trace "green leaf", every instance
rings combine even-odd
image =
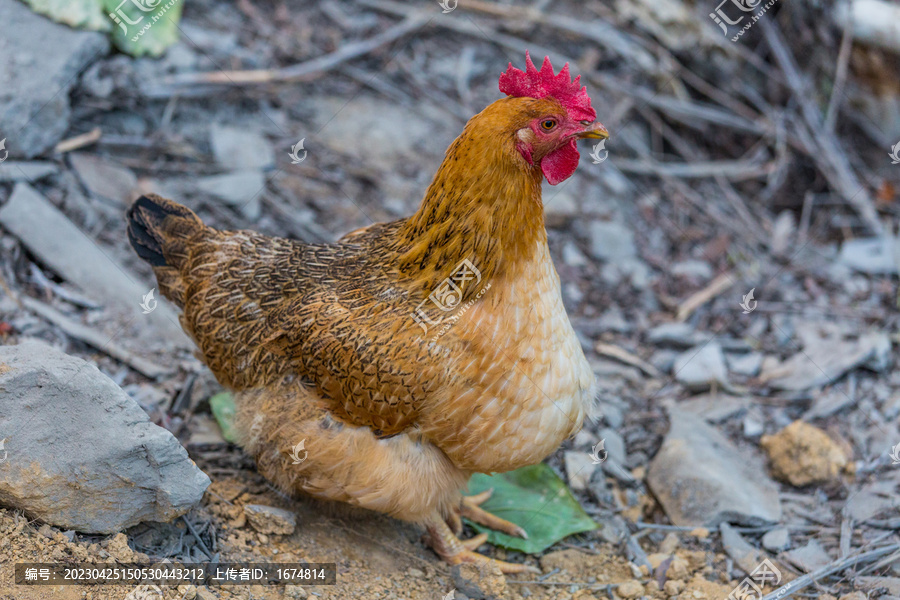
[[[102,31],[111,31],[113,23],[104,11],[103,0],[24,0],[26,4],[30,6],[34,12],[44,15],[57,22],[63,23],[73,27]]]
[[[521,468],[510,472],[492,475],[474,474],[469,482],[469,491],[474,494],[493,488],[493,495],[480,506],[485,510],[522,527],[529,536],[528,540],[511,536],[468,521],[471,526],[479,532],[488,533],[488,541],[497,546],[533,554],[541,552],[569,535],[596,529],[598,525],[588,516],[563,482],[545,463]]]
[[[105,6],[106,12],[115,14],[121,23],[115,24],[111,35],[113,43],[121,50],[133,56],[159,56],[170,46],[179,40],[179,33],[178,25],[185,0],[101,0]]]
[[[133,56],[158,56],[179,39],[178,24],[185,0],[24,0],[34,11],[55,21],[79,28],[110,32],[112,41],[120,50]]]
[[[225,440],[232,443],[236,443],[236,435],[234,427],[234,419],[236,410],[233,395],[229,392],[222,392],[210,397],[209,402],[211,408],[214,416],[221,430]]]

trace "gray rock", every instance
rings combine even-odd
[[[836,380],[852,369],[861,366],[880,372],[884,371],[891,365],[891,340],[885,332],[863,334],[857,341],[845,340],[832,337],[822,338],[816,344],[807,344],[802,352],[798,352],[783,363],[774,367],[775,372],[789,374],[769,379],[769,385],[775,389],[797,391],[823,386]],[[762,376],[767,379],[765,369]]]
[[[708,262],[697,260],[686,260],[672,265],[670,269],[670,273],[675,276],[684,277],[690,279],[704,281],[710,279],[713,274],[712,269]]]
[[[779,527],[771,530],[764,534],[761,540],[763,547],[772,552],[780,552],[785,550],[790,547],[790,539],[789,530],[783,527]]]
[[[715,394],[702,394],[678,403],[679,408],[696,415],[711,423],[718,423],[750,407],[752,403],[751,399],[747,397],[717,393]]]
[[[649,266],[641,260],[635,257],[629,257],[605,264],[601,270],[601,277],[605,283],[612,286],[621,284],[627,279],[634,287],[640,290],[646,289],[651,281],[651,272]]]
[[[808,573],[825,566],[831,563],[832,559],[819,542],[815,539],[811,539],[805,546],[792,550],[784,555],[785,559],[801,570]]]
[[[883,237],[848,240],[842,246],[838,259],[838,263],[864,273],[880,275],[886,275],[897,274],[900,267],[900,244],[893,236],[887,235]]]
[[[3,64],[0,70],[0,122],[3,137],[8,136],[6,146],[11,156],[30,158],[44,153],[60,141],[68,128],[70,113],[68,94],[78,74],[92,62],[107,52],[109,47],[106,37],[100,33],[76,30],[56,23],[34,13],[22,3],[15,0],[0,0],[0,54]]]
[[[0,347],[0,389],[4,390],[0,414],[0,436],[4,436],[7,459],[0,463],[0,503],[25,511],[28,515],[62,528],[91,533],[112,533],[145,521],[166,522],[188,512],[201,498],[210,481],[170,432],[153,424],[139,405],[93,365],[62,353],[41,342],[30,340],[14,346]]]
[[[743,354],[726,354],[726,359],[728,366],[728,370],[736,374],[750,377],[754,377],[759,374],[762,365],[763,355],[757,352],[752,352]]]
[[[728,556],[745,572],[749,574],[755,569],[757,565],[767,558],[766,554],[757,549],[748,542],[736,531],[727,523],[722,522],[719,526],[723,548]]]
[[[764,418],[760,412],[756,407],[752,407],[744,417],[742,421],[743,435],[747,438],[755,438],[761,436],[765,430]]]
[[[673,523],[680,526],[716,526],[724,521],[752,525],[774,523],[780,521],[782,512],[777,486],[768,476],[761,460],[744,450],[739,450],[720,433],[696,416],[673,408],[669,410],[671,421],[671,427],[660,450],[650,463],[647,479],[648,485]]]
[[[567,265],[575,267],[583,267],[588,264],[588,260],[580,250],[575,243],[571,241],[567,241],[563,246],[562,251],[562,260]]]
[[[667,346],[673,346],[681,348],[687,348],[698,344],[704,341],[703,335],[695,330],[688,323],[672,322],[657,325],[648,331],[648,340],[652,345]]]
[[[495,561],[488,561],[480,563],[462,563],[451,568],[451,577],[457,590],[462,593],[468,598],[474,600],[497,600],[508,597],[506,579]]]
[[[827,392],[818,395],[810,408],[802,415],[801,419],[808,421],[813,419],[824,418],[856,404],[854,399],[841,390],[832,388]]]
[[[663,373],[667,373],[671,372],[679,353],[676,351],[668,349],[661,349],[653,353],[648,361],[657,369]]]
[[[564,464],[570,488],[576,491],[583,491],[587,490],[596,466],[589,453],[582,451],[566,451],[564,454]]]
[[[275,156],[273,148],[263,136],[253,131],[247,129],[221,125],[215,125],[211,128],[210,139],[211,148],[217,162],[222,166],[231,170],[254,169],[265,169],[275,166]]]
[[[85,153],[78,152],[70,154],[70,161],[79,178],[87,189],[96,196],[102,197],[117,203],[123,208],[129,206],[132,200],[136,199],[134,192],[137,187],[137,178],[131,170],[120,164],[102,157]]]
[[[254,504],[249,504],[244,506],[244,513],[253,529],[260,533],[267,534],[289,535],[295,530],[296,524],[296,514],[292,511],[264,505]]]
[[[637,253],[632,230],[625,225],[617,222],[591,221],[588,232],[590,237],[590,253],[594,258],[610,262],[616,262],[635,257]]]
[[[727,374],[724,356],[721,347],[717,342],[713,341],[691,349],[678,356],[673,366],[673,373],[677,381],[692,391],[703,391],[708,389],[714,384],[723,387],[728,387]]]
[[[617,462],[621,465],[627,463],[627,458],[625,442],[621,435],[615,429],[609,428],[603,428],[598,433],[599,438],[605,440],[604,448],[607,451],[609,460]]]
[[[197,187],[204,192],[213,196],[232,206],[237,207],[249,220],[254,221],[259,218],[261,211],[260,194],[264,191],[266,182],[263,173],[258,170],[243,170],[230,173],[200,178],[197,182]]]
[[[0,182],[36,181],[59,172],[58,165],[48,161],[15,161],[7,160],[0,164]]]

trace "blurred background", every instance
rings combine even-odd
[[[21,491],[46,484],[20,474],[0,486],[0,559],[6,564],[25,559],[168,557],[183,560],[270,560],[274,556],[339,563],[339,585],[313,588],[164,590],[165,598],[437,598],[491,597],[590,600],[594,598],[725,598],[740,587],[753,599],[795,580],[799,598],[900,598],[900,373],[896,369],[899,248],[896,241],[900,179],[900,2],[866,0],[841,3],[811,0],[424,1],[144,0],[0,0],[0,339],[8,346],[35,337],[68,356],[95,365],[161,426],[174,434],[213,482],[200,506],[174,525],[140,525],[116,536],[87,535],[22,519],[40,513],[52,524],[52,505],[35,510]],[[547,461],[598,527],[542,552],[543,577],[503,583],[502,591],[467,588],[418,541],[419,530],[379,517],[354,525],[283,498],[265,483],[229,438],[214,400],[221,388],[196,358],[149,271],[128,246],[123,212],[142,193],[155,192],[186,204],[211,225],[325,243],[368,223],[398,219],[414,212],[446,149],[470,117],[500,96],[496,80],[509,63],[523,67],[525,50],[581,75],[610,140],[584,147],[576,176],[544,191],[547,228],[567,310],[600,382],[600,416]],[[300,513],[298,531],[283,537],[247,523],[244,505],[287,507]],[[97,400],[92,374],[69,378],[63,360],[54,376],[75,408]],[[138,598],[147,591],[73,586],[59,598]],[[40,378],[4,381],[0,396],[19,397]],[[7,581],[0,582],[0,598],[38,598]],[[0,406],[0,438],[23,424]],[[759,578],[766,559],[779,577]],[[504,559],[513,551],[482,548]]]

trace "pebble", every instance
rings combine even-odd
[[[772,552],[779,552],[785,550],[790,547],[790,538],[788,529],[779,527],[771,530],[765,534],[763,536],[761,540],[763,547]]]
[[[291,511],[274,507],[256,504],[249,504],[244,506],[243,510],[251,527],[259,533],[268,534],[288,535],[294,532],[296,525],[296,514]]]
[[[643,594],[643,587],[638,581],[627,581],[618,585],[616,589],[616,594],[622,598],[626,599],[637,598]]]

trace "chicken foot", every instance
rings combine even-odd
[[[457,537],[462,531],[462,517],[490,528],[513,536],[527,538],[526,532],[517,525],[494,515],[480,507],[492,494],[494,490],[490,489],[476,495],[463,498],[458,509],[454,510],[446,519],[434,520],[427,525],[426,541],[442,559],[451,564],[457,564],[463,562],[479,562],[494,560],[473,551],[487,541],[487,534],[483,533],[466,540],[461,540]],[[498,561],[502,573],[534,572],[533,567],[521,564]]]

